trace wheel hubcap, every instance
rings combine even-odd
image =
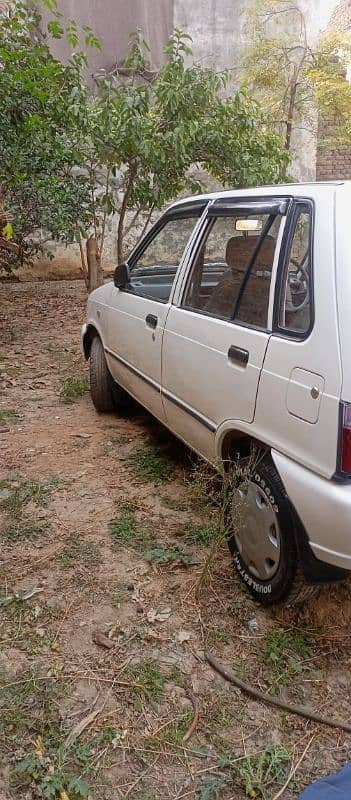
[[[261,581],[270,580],[275,574],[278,568],[280,559],[281,539],[279,525],[276,512],[262,489],[250,480],[245,488],[239,487],[234,493],[232,508],[232,516],[235,541],[241,557],[251,574]]]

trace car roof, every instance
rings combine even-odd
[[[262,197],[269,196],[299,196],[309,198],[317,198],[320,194],[337,187],[348,185],[351,189],[351,181],[336,181],[300,183],[292,183],[231,190],[227,190],[190,196],[181,199],[172,203],[167,210],[172,209],[186,203],[188,205],[192,202],[197,202],[201,201],[208,202],[212,200],[236,198]]]

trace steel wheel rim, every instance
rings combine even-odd
[[[281,534],[277,514],[272,504],[265,493],[259,485],[251,481],[247,481],[246,485],[238,487],[233,493],[232,513],[233,534],[238,551],[250,574],[255,578],[261,581],[268,581],[272,579],[278,570],[281,552]]]

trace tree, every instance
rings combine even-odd
[[[197,163],[223,183],[240,186],[279,181],[284,177],[288,159],[280,138],[274,131],[270,121],[247,90],[225,97],[229,77],[191,63],[190,36],[175,30],[165,48],[166,62],[157,74],[151,74],[147,60],[147,47],[139,34],[133,35],[123,70],[110,74],[101,72],[96,76],[94,91],[88,91],[85,79],[87,57],[79,48],[79,30],[73,21],[65,28],[55,0],[43,0],[54,15],[48,26],[50,35],[58,38],[66,34],[75,52],[66,66],[54,58],[40,30],[39,16],[17,1],[11,14],[0,21],[0,102],[3,113],[0,124],[3,147],[0,157],[0,185],[6,193],[5,209],[13,214],[14,243],[20,247],[20,261],[29,260],[53,239],[79,243],[83,272],[89,290],[103,280],[101,268],[107,223],[117,219],[117,256],[119,263],[125,258],[125,232],[144,214],[143,229],[148,225],[153,212],[184,191],[196,192],[203,187],[190,175],[190,168]],[[84,27],[85,44],[96,46],[95,36]],[[7,266],[16,255],[5,251]]]
[[[273,118],[279,130],[283,135],[287,151],[291,151],[293,130],[300,128],[316,129],[316,112],[320,120],[326,120],[333,144],[349,142],[351,127],[351,86],[345,79],[351,56],[351,34],[332,32],[325,32],[313,48],[308,41],[305,16],[295,0],[253,0],[246,14],[246,33],[249,44],[245,49],[243,58],[244,82],[252,89],[262,105]]]
[[[106,170],[106,182],[102,194],[96,194],[103,220],[97,227],[99,252],[107,215],[118,213],[117,251],[118,261],[123,261],[127,213],[134,210],[133,222],[143,211],[147,223],[154,209],[161,209],[164,204],[184,191],[197,192],[204,187],[190,175],[190,168],[196,163],[224,184],[243,186],[280,181],[284,177],[288,161],[280,138],[249,92],[239,91],[225,99],[223,95],[228,83],[228,74],[219,74],[191,63],[190,36],[175,29],[165,48],[167,62],[150,81],[145,44],[137,34],[133,37],[122,75],[105,75],[99,80],[94,108],[90,109],[91,141],[93,149],[85,163],[91,177],[93,194],[103,164]]]
[[[0,141],[0,190],[3,221],[7,222],[0,232],[2,238],[0,242],[0,268],[11,269],[13,265],[30,260],[45,249],[46,239],[71,242],[75,239],[78,224],[90,225],[92,217],[90,187],[86,177],[79,169],[83,136],[79,129],[79,122],[72,109],[74,94],[80,86],[82,56],[77,54],[69,66],[65,66],[53,58],[48,47],[39,34],[37,13],[20,2],[14,2],[7,14],[0,17]]]

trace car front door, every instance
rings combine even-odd
[[[270,322],[273,304],[272,277],[276,270],[279,248],[287,206],[287,199],[268,199],[261,202],[252,200],[244,202],[217,201],[209,208],[203,234],[176,304],[172,306],[168,315],[164,336],[162,387],[167,422],[171,429],[209,460],[215,460],[215,433],[220,424],[229,418],[251,422],[254,417],[258,384],[270,335]]]
[[[161,395],[161,350],[163,333],[177,272],[185,250],[205,205],[194,204],[186,209],[165,215],[136,250],[129,261],[130,279],[128,284],[123,290],[113,287],[108,313],[108,320],[105,350],[109,368],[115,380],[162,421],[164,417],[164,411]]]

